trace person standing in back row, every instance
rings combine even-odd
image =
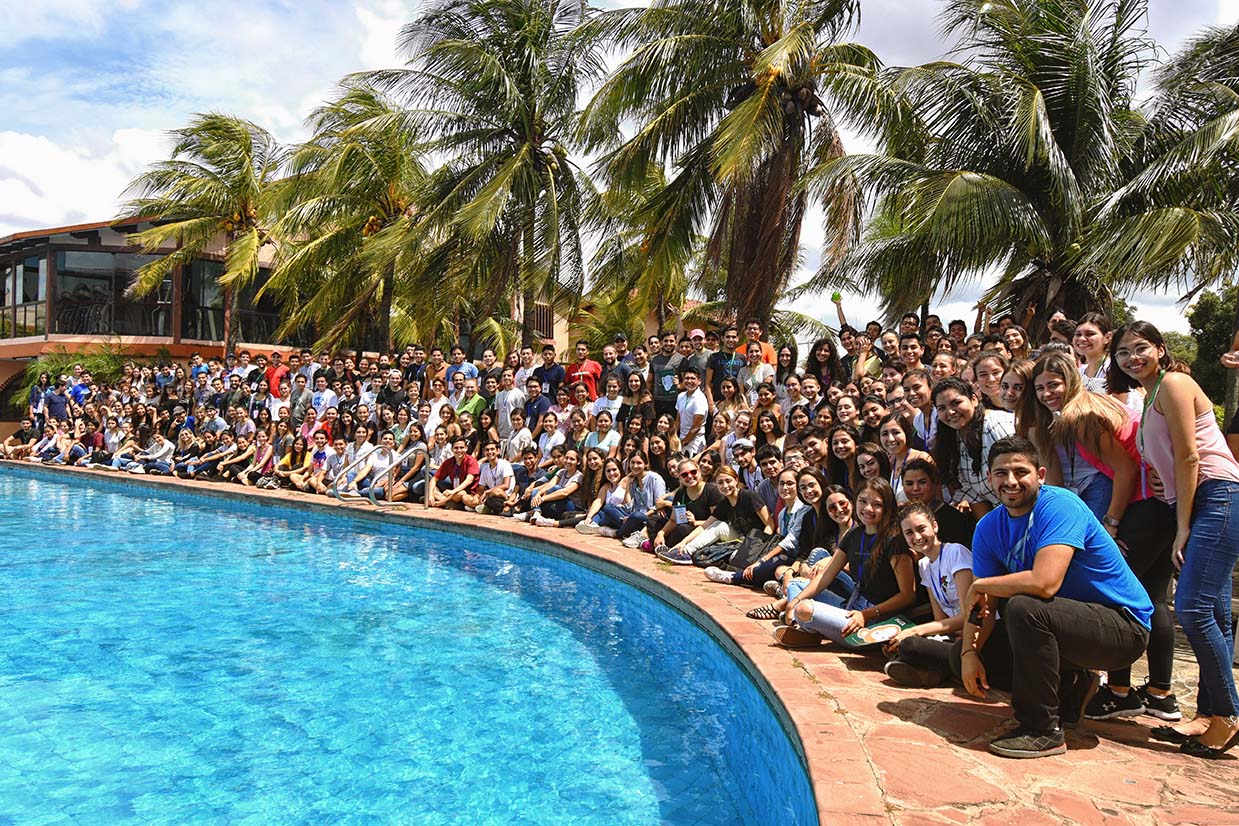
[[[1135,437],[1142,464],[1154,469],[1164,484],[1164,497],[1175,507],[1177,531],[1172,547],[1172,560],[1181,571],[1175,594],[1175,614],[1194,651],[1200,670],[1196,718],[1189,722],[1154,730],[1154,738],[1180,743],[1182,753],[1215,760],[1239,743],[1239,701],[1232,666],[1234,634],[1231,618],[1232,576],[1239,554],[1239,464],[1229,449],[1218,426],[1210,399],[1189,375],[1170,371],[1171,357],[1160,332],[1151,323],[1136,321],[1123,326],[1112,336],[1106,386],[1111,395],[1144,388],[1143,415]]]

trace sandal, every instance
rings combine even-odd
[[[779,598],[783,596],[782,591],[782,587],[778,580],[768,580],[763,586],[763,591],[768,595],[772,597]]]
[[[770,603],[760,607],[752,609],[746,612],[746,617],[753,619],[764,620],[776,620],[779,616],[781,612],[776,607],[776,603]]]

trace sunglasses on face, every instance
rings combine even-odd
[[[683,479],[695,478],[699,475],[699,471],[695,469],[691,469],[689,470],[685,470],[680,472],[679,476]]]

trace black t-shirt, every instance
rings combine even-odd
[[[720,350],[709,357],[706,364],[706,371],[713,371],[711,377],[711,392],[716,399],[721,398],[721,384],[724,378],[736,379],[740,370],[746,363],[745,358],[736,351],[729,355]]]
[[[398,407],[406,402],[408,398],[407,394],[401,387],[394,390],[388,385],[384,385],[376,394],[378,404],[389,407],[394,408]]]
[[[681,487],[674,492],[672,501],[675,507],[684,506],[695,518],[699,522],[704,522],[718,506],[720,501],[725,502],[726,500],[716,486],[711,483],[706,483],[703,488],[700,495],[695,499],[689,499],[687,488]]]
[[[711,513],[719,521],[727,523],[733,531],[741,535],[745,535],[755,529],[761,530],[764,526],[759,514],[760,509],[765,505],[757,495],[748,490],[739,490],[735,506],[724,495]]]
[[[966,514],[949,504],[944,503],[933,513],[938,526],[937,536],[942,543],[956,543],[971,549],[973,542],[973,537],[976,526],[976,519],[970,514]]]
[[[901,537],[891,537],[885,542],[875,564],[870,558],[877,537],[865,533],[863,526],[852,529],[838,545],[847,554],[849,571],[858,584],[861,594],[871,604],[876,605],[899,594],[899,583],[890,561],[897,555],[911,555]]]
[[[32,440],[37,441],[40,437],[40,432],[32,428],[30,429],[19,429],[13,434],[13,438],[20,444],[29,444]]]

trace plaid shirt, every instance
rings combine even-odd
[[[951,503],[986,501],[996,506],[1000,503],[989,485],[987,475],[989,453],[992,446],[997,440],[1014,434],[1014,414],[1007,411],[986,410],[982,427],[980,472],[975,471],[973,459],[968,450],[961,448],[958,488],[951,488]]]

